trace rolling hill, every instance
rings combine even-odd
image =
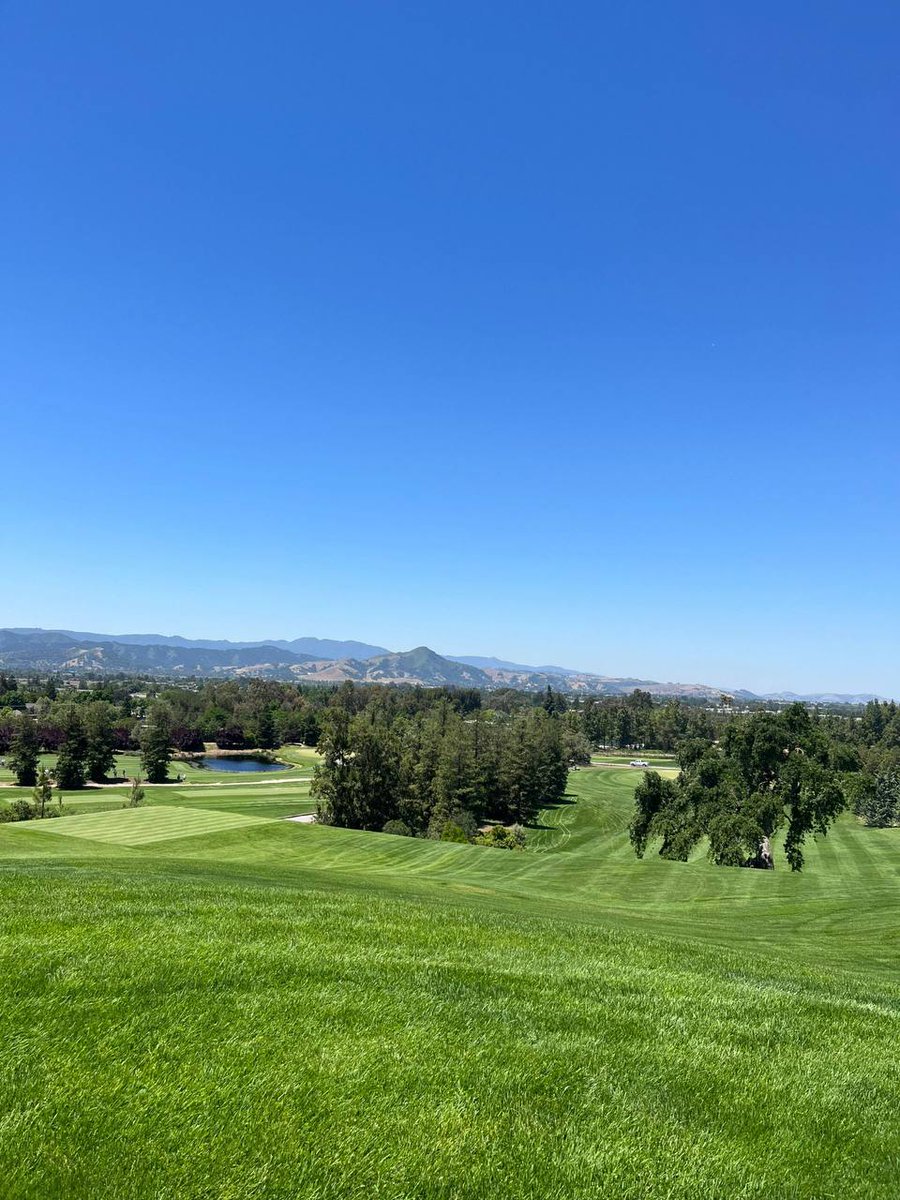
[[[18,1200],[292,1197],[298,1200],[536,1200],[759,1200],[893,1200],[900,1192],[897,1043],[900,1034],[896,869],[899,829],[866,829],[847,816],[811,848],[804,873],[750,871],[634,857],[627,838],[635,774],[600,767],[573,772],[565,802],[540,814],[523,853],[308,825],[280,819],[309,810],[308,783],[149,787],[146,809],[124,810],[122,790],[67,797],[71,817],[0,826],[0,933],[5,997],[0,1192]]]
[[[23,633],[3,629],[0,633],[0,666],[9,669],[73,672],[124,672],[186,676],[197,675],[240,674],[246,671],[262,674],[275,673],[281,666],[298,665],[312,661],[308,656],[301,656],[272,647],[219,649],[181,647],[170,644],[139,644],[105,640],[96,642],[80,641],[57,632],[46,634],[42,631]]]

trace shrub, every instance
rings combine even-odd
[[[525,830],[517,824],[512,826],[497,825],[493,826],[475,839],[476,844],[496,848],[515,850],[524,849],[526,838]]]
[[[135,808],[141,805],[145,797],[145,792],[142,785],[143,781],[140,776],[130,779],[130,786],[129,797],[123,804],[123,808]]]
[[[402,820],[397,819],[393,819],[386,822],[382,831],[387,834],[398,836],[409,837],[414,836],[413,831],[407,823]]]
[[[460,843],[464,844],[470,841],[464,829],[452,820],[447,820],[442,827],[439,840],[446,842]]]
[[[450,821],[461,829],[468,840],[474,839],[478,832],[478,823],[473,813],[464,809],[454,809],[449,816]]]

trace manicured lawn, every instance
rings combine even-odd
[[[149,806],[0,828],[0,970],[4,1047],[0,1065],[0,1194],[13,1197],[208,1198],[533,1198],[894,1197],[900,1194],[900,1133],[896,1119],[900,1025],[900,830],[866,830],[847,817],[810,852],[804,874],[716,869],[700,857],[688,865],[634,859],[625,833],[638,772],[606,768],[572,773],[569,801],[543,813],[524,854],[309,826],[279,820],[288,801],[276,787],[154,789]]]
[[[80,838],[113,845],[142,846],[157,842],[206,835],[224,830],[241,829],[270,818],[192,808],[168,807],[129,807],[110,812],[64,816],[55,821],[20,822],[12,825],[9,831],[16,834],[35,833],[53,837]]]

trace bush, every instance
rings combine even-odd
[[[439,841],[459,843],[465,844],[469,842],[469,838],[462,827],[451,820],[447,820],[442,827]]]
[[[33,819],[36,815],[37,810],[33,804],[28,800],[24,798],[13,800],[2,815],[2,819],[6,821],[25,821]]]
[[[517,824],[510,827],[502,825],[495,825],[475,839],[476,844],[496,848],[515,850],[524,849],[526,838],[525,830]]]
[[[388,834],[397,836],[410,837],[414,836],[413,831],[404,821],[397,819],[393,819],[386,822],[381,832]]]
[[[129,799],[122,805],[126,808],[135,808],[141,805],[145,797],[145,793],[142,784],[143,780],[139,777],[131,778],[130,785]]]
[[[27,821],[39,818],[40,814],[38,806],[24,798],[12,801],[9,805],[0,807],[0,823]],[[65,815],[61,805],[53,808],[47,807],[43,814],[43,818],[54,818]]]
[[[474,814],[464,809],[454,809],[450,814],[449,819],[452,823],[460,828],[463,832],[468,840],[474,839],[478,832],[478,824]]]
[[[433,814],[427,830],[427,835],[430,839],[472,842],[478,833],[478,824],[472,813],[457,807],[448,814],[437,813]],[[452,837],[444,833],[449,828],[455,831]]]

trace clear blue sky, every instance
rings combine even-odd
[[[0,16],[0,119],[4,148],[0,357],[5,507],[1,623],[242,638],[312,634],[572,665],[607,673],[769,688],[873,690],[900,696],[898,505],[900,498],[899,10],[895,3],[582,3],[54,3],[8,0]]]

